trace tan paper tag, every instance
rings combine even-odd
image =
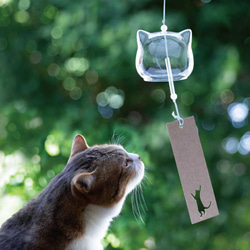
[[[168,123],[167,126],[174,155],[186,201],[191,221],[192,224],[197,223],[215,216],[219,215],[219,213],[213,189],[211,183],[207,167],[198,134],[195,122],[193,116],[184,119],[184,123],[183,128],[180,128],[178,121]]]

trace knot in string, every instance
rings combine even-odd
[[[173,101],[173,102],[175,106],[176,112],[177,113],[176,115],[174,111],[173,110],[172,115],[173,117],[178,120],[179,126],[181,129],[183,127],[184,123],[184,121],[182,117],[180,117],[177,104],[176,101]]]

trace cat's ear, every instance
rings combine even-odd
[[[78,134],[79,135],[76,135],[73,141],[71,150],[71,154],[69,160],[76,154],[85,150],[89,147],[85,139],[82,135]]]
[[[93,184],[95,176],[93,175],[94,171],[90,173],[82,173],[78,174],[74,177],[72,181],[72,185],[81,193],[89,193]]]
[[[185,30],[184,30],[179,33],[184,39],[187,44],[189,44],[192,38],[192,33],[191,29],[187,29]]]
[[[148,39],[149,33],[145,31],[141,30],[138,30],[137,33],[137,41],[141,43],[141,44],[145,44],[143,43]]]

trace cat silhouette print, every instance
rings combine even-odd
[[[201,199],[200,192],[201,194],[201,185],[199,189],[200,190],[195,190],[195,194],[194,196],[191,192],[191,194],[196,201],[197,203],[198,210],[200,214],[200,217],[202,217],[202,211],[204,214],[205,216],[206,211],[205,213],[205,209],[209,209],[211,205],[211,200],[209,206],[205,207],[202,202]]]

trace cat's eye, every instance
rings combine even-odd
[[[124,162],[123,166],[125,167],[129,167],[131,163],[131,159],[126,159]]]
[[[125,160],[124,165],[122,166],[127,167],[128,167],[128,163],[129,165],[128,160]]]

